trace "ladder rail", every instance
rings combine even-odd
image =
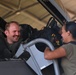
[[[54,45],[53,47],[52,43],[47,40],[42,38],[37,38],[39,39],[32,40],[32,41],[28,43],[23,45],[23,46],[26,50],[28,46],[29,47],[37,43],[41,42],[47,44],[45,45],[49,45],[48,46],[53,52],[54,48]],[[54,69],[55,73],[55,75],[60,75],[60,73],[57,60],[55,60],[57,59],[53,60]]]

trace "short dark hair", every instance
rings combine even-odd
[[[76,22],[74,21],[69,21],[71,22],[67,22],[65,26],[65,30],[67,31],[71,31],[70,32],[75,40],[76,38]]]
[[[10,26],[11,23],[14,23],[18,25],[19,27],[19,23],[15,21],[9,21],[11,22],[7,22],[5,26],[5,30],[7,30]]]

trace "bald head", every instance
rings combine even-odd
[[[7,38],[7,42],[11,44],[18,41],[20,37],[20,27],[18,23],[19,22],[12,21],[8,23],[7,22],[5,29],[5,33],[7,37],[6,40]]]

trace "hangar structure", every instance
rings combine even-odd
[[[47,23],[49,19],[52,15],[39,3],[39,1],[43,1],[47,2],[52,0],[0,0],[0,17],[1,17],[6,21],[8,22],[13,20],[17,21],[21,24],[28,24],[35,28],[40,29],[44,26],[46,26]],[[74,0],[53,0],[51,1],[55,1],[58,6],[62,8],[60,9],[63,9],[65,13],[69,13],[68,14],[70,18],[70,19],[75,20],[76,18],[76,6],[75,8],[76,4],[76,1]]]

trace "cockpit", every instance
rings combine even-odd
[[[32,27],[30,24],[22,23],[20,23],[21,31],[20,30],[22,41],[19,45],[19,47],[13,58],[6,58],[2,60],[2,58],[0,64],[1,68],[0,69],[1,69],[0,73],[2,74],[0,75],[6,75],[4,74],[11,75],[9,74],[13,75],[14,72],[14,75],[26,75],[24,74],[29,75],[60,75],[60,71],[62,71],[62,69],[60,65],[57,63],[60,63],[60,58],[57,62],[56,58],[55,60],[46,60],[44,57],[44,51],[47,46],[52,50],[54,50],[56,48],[60,47],[63,43],[61,35],[61,29],[64,24],[69,21],[70,21],[70,19],[68,15],[62,8],[58,6],[56,2],[54,0],[50,1],[52,0],[37,0],[40,5],[51,15],[46,23],[46,25],[42,26],[40,29]],[[4,33],[5,29],[5,26],[7,22],[3,17],[0,17],[0,35],[1,41],[4,40],[6,36]],[[22,9],[18,11],[19,13],[19,11],[25,15],[23,12],[21,12]],[[11,15],[15,14],[14,13],[13,11],[13,14],[8,15],[10,16]],[[28,12],[27,10],[26,15],[28,15],[27,12]],[[43,23],[39,22],[42,24],[45,24]],[[3,44],[5,44],[5,40],[4,42]],[[17,15],[18,14],[14,15],[17,16]],[[6,19],[8,20],[10,18]],[[4,70],[5,72],[5,73],[3,72]],[[19,7],[20,8],[21,4]],[[30,17],[32,18],[31,15]],[[28,8],[27,6],[26,8]],[[7,17],[9,16],[7,16],[5,16]],[[38,21],[37,19],[36,21]],[[33,18],[34,20],[34,17]],[[1,42],[0,43],[2,44]],[[3,46],[4,48],[4,45]]]

